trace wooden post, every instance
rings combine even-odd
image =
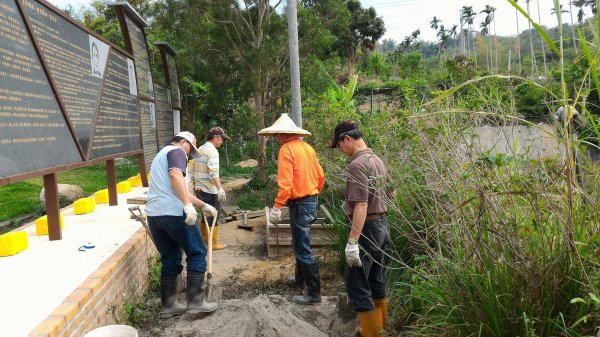
[[[107,181],[109,197],[109,205],[114,206],[118,205],[117,188],[116,183],[115,164],[114,159],[111,159],[106,162],[107,176]]]
[[[147,175],[147,171],[145,161],[144,153],[141,153],[136,156],[138,161],[139,171],[143,187],[148,187],[149,185]]]
[[[56,175],[57,174],[54,173],[50,174],[44,175],[44,183],[45,197],[47,216],[49,241],[57,240],[61,240],[62,238],[60,223],[59,201]]]

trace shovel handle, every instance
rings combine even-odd
[[[214,230],[218,214],[217,215],[213,217],[212,226],[209,226],[208,223],[205,213],[204,212],[202,213],[203,217],[203,222],[207,229],[208,236],[207,241],[207,251],[208,249],[207,256],[207,272],[210,276],[212,273],[212,241]]]
[[[139,206],[132,206],[128,208],[129,212],[134,216],[137,221],[141,222],[151,240],[153,241],[153,244],[155,242],[147,224],[146,219],[145,219]]]

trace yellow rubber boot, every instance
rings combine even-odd
[[[357,313],[359,323],[364,337],[387,337],[383,325],[382,319],[382,315],[380,309],[375,309],[375,310]]]
[[[199,222],[198,225],[200,227],[200,231],[201,231],[202,238],[206,246],[208,245],[208,231],[206,226],[203,222]]]
[[[227,247],[226,246],[226,245],[218,241],[218,226],[214,226],[213,233],[212,249],[215,250],[221,250]]]
[[[381,311],[382,317],[382,323],[384,328],[387,327],[388,317],[388,305],[387,298],[382,298],[380,299],[372,299],[375,306],[375,309],[379,309]],[[364,337],[361,327],[359,325],[356,332],[360,337]]]
[[[383,297],[385,298],[377,299],[373,299],[374,304],[376,309],[380,309],[382,316],[382,322],[384,327],[386,327],[388,322],[388,305],[387,298]]]

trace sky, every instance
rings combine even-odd
[[[420,39],[427,41],[436,41],[436,34],[429,24],[435,15],[446,28],[460,24],[460,15],[459,10],[464,6],[473,6],[473,10],[478,13],[485,8],[486,3],[496,8],[496,31],[499,36],[517,35],[515,9],[507,0],[361,0],[362,7],[374,7],[378,15],[385,19],[386,33],[382,39],[393,39],[400,42],[418,28],[421,32]],[[554,8],[553,0],[530,0],[530,9],[534,20],[548,27],[557,27],[557,17],[550,12]],[[89,4],[92,0],[47,0],[52,4],[60,8],[64,7],[69,4],[77,8],[83,5]],[[519,12],[519,29],[522,31],[528,28],[526,19]],[[479,23],[484,20],[485,14],[478,14],[474,23],[475,29],[479,30]],[[569,10],[569,0],[560,0],[563,8]],[[564,13],[562,22],[570,22],[570,13]],[[537,1],[539,1],[541,20],[538,20],[537,9]],[[573,6],[573,20],[577,21],[576,10]],[[526,9],[525,0],[519,0],[518,3]],[[591,12],[588,7],[586,11],[586,16],[590,16]]]

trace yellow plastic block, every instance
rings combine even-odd
[[[37,236],[46,235],[48,234],[48,223],[47,216],[43,216],[35,220],[36,230],[36,234]],[[64,223],[62,215],[63,214],[59,214],[59,220],[61,228],[64,228]]]
[[[28,248],[27,232],[23,231],[17,232],[11,232],[1,235],[0,236],[0,256],[11,256],[16,254]]]
[[[131,184],[132,188],[133,187],[141,186],[142,182],[141,181],[141,177],[139,175],[132,177],[128,178],[128,180]]]
[[[109,198],[108,189],[104,189],[94,193],[95,203],[98,204],[104,204],[109,202]]]
[[[95,202],[94,198],[90,197],[86,197],[88,198],[83,198],[79,199],[74,202],[74,214],[78,215],[82,214],[86,214],[92,212],[95,208]]]
[[[147,173],[147,179],[150,180],[151,178],[151,174],[149,173]],[[136,177],[140,177],[141,179],[141,176],[139,172],[136,176]]]
[[[131,183],[128,181],[122,181],[117,184],[117,193],[126,193],[131,191],[132,187]]]

